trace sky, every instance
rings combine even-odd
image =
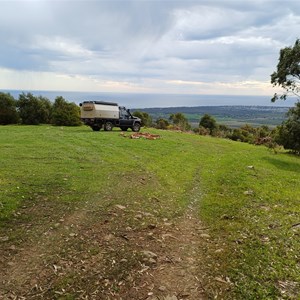
[[[50,1],[36,0],[0,0],[0,41],[0,89],[99,92],[222,95],[244,95],[271,96],[279,90],[270,85],[270,76],[276,69],[280,49],[293,45],[296,39],[300,37],[300,0],[239,0],[157,1],[138,1],[54,0]]]

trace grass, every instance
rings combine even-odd
[[[167,131],[147,130],[151,132],[160,134],[162,138],[157,140],[137,140],[121,137],[118,132],[93,132],[87,127],[72,128],[45,126],[1,126],[0,131],[0,187],[1,193],[0,214],[1,236],[9,235],[9,229],[17,225],[12,221],[23,207],[42,204],[48,208],[42,212],[51,218],[51,207],[79,207],[84,203],[91,203],[98,206],[101,212],[107,211],[115,205],[132,205],[136,209],[132,214],[130,227],[145,227],[155,219],[173,219],[184,214],[192,199],[199,202],[199,218],[209,227],[213,240],[207,247],[209,267],[207,271],[213,276],[221,276],[232,283],[231,288],[223,297],[230,299],[272,299],[276,298],[297,299],[300,294],[300,260],[299,256],[300,244],[300,228],[294,225],[300,223],[300,158],[283,152],[276,155],[266,148],[225,140]],[[151,213],[151,217],[143,223],[133,218],[138,210]],[[31,222],[46,222],[43,218],[22,214],[19,222],[25,222],[27,218],[31,218]],[[15,239],[21,238],[24,232],[15,230]],[[125,225],[116,220],[113,226],[120,228]],[[191,196],[194,186],[198,186],[197,193]]]

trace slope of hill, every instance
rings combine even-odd
[[[72,128],[48,126],[0,126],[0,182],[1,186],[0,223],[0,299],[7,299],[242,299],[298,299],[300,295],[299,237],[300,231],[300,159],[282,151],[276,154],[267,148],[204,136],[151,129],[151,133],[161,135],[157,140],[130,139],[130,132],[93,132],[87,127]]]
[[[180,112],[186,115],[190,123],[197,126],[201,117],[206,113],[215,117],[218,123],[227,125],[231,127],[239,127],[245,124],[249,124],[255,126],[265,125],[276,126],[282,123],[289,108],[287,107],[258,106],[198,106],[196,107],[178,107],[156,108],[134,109],[146,112],[152,116],[154,120],[161,118],[167,119],[170,114]]]

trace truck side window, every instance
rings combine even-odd
[[[130,116],[126,109],[122,108],[120,110],[120,118],[123,119],[129,119]]]

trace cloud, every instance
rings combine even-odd
[[[300,7],[297,1],[256,0],[250,1],[220,1],[216,0],[186,1],[46,1],[20,1],[1,1],[0,36],[1,40],[0,55],[1,74],[6,76],[0,87],[19,87],[55,89],[128,91],[194,93],[212,92],[261,94],[272,93],[270,87],[265,86],[276,66],[280,48],[293,44],[299,34],[300,20]],[[52,81],[45,81],[39,86],[37,82],[41,76]]]

